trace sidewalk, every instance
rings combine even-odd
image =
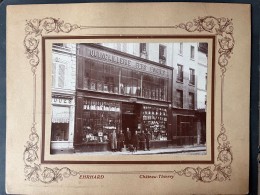
[[[187,154],[192,155],[206,155],[206,146],[204,145],[200,145],[196,146],[184,146],[180,147],[178,146],[174,146],[166,148],[156,149],[152,149],[149,151],[138,150],[138,151],[133,153],[129,151],[124,150],[121,152],[117,151],[117,152],[108,151],[98,152],[83,152],[73,153],[76,155],[166,155],[164,154],[185,155]]]

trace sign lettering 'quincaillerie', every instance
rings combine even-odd
[[[89,57],[98,59],[103,61],[108,62],[129,68],[156,75],[162,77],[168,77],[168,74],[167,69],[166,69],[149,64],[126,58],[106,52],[95,50],[90,48],[88,53]]]

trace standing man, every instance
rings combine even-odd
[[[124,147],[125,136],[124,135],[122,131],[122,129],[118,135],[118,151],[120,151],[121,152],[123,147]]]
[[[114,129],[110,136],[110,140],[111,148],[112,152],[115,152],[117,147],[117,139],[116,132]]]
[[[146,135],[145,133],[146,137],[146,147],[149,152],[150,150],[150,144],[151,136],[150,132],[146,130]]]
[[[145,147],[146,137],[143,130],[142,129],[140,136],[140,148],[141,150],[145,150]]]
[[[136,152],[137,152],[139,144],[139,137],[137,133],[137,131],[135,131],[135,134],[134,134],[132,139],[133,145],[134,148]]]
[[[128,148],[129,144],[131,144],[131,140],[132,136],[130,131],[128,127],[127,126],[126,137],[125,135],[126,139],[126,144]]]

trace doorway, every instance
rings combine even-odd
[[[137,118],[136,114],[122,114],[122,129],[125,135],[128,127],[130,131],[132,135],[133,135],[136,130],[138,130]]]
[[[127,128],[129,128],[130,131],[133,136],[134,132],[138,130],[138,117],[140,114],[140,105],[139,105],[135,103],[123,103],[122,106],[122,129],[124,134],[126,135]]]

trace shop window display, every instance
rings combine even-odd
[[[83,109],[84,110],[83,117],[83,133],[84,131],[83,141],[88,142],[108,142],[110,132],[111,134],[114,129],[118,132],[121,126],[120,109],[120,103],[112,101],[85,98],[84,100],[84,104]]]
[[[61,106],[52,106],[52,123],[51,128],[52,128],[51,132],[52,132],[51,136],[51,140],[54,141],[68,141],[69,133],[69,118],[70,116],[69,111],[69,107]]]
[[[143,108],[142,114],[143,120],[143,126],[145,130],[150,132],[152,140],[167,140],[167,130],[166,132],[167,126],[167,109],[165,108],[158,107],[152,106],[148,106],[144,105]]]
[[[69,133],[69,123],[52,123],[52,130],[51,141],[68,141]]]

